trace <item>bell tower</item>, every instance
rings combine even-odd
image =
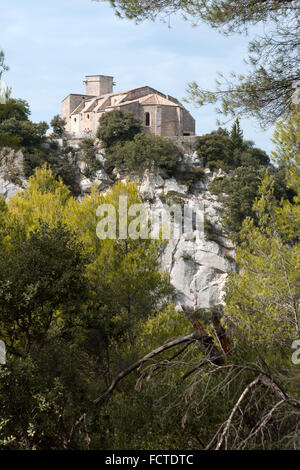
[[[110,76],[98,75],[90,75],[85,77],[85,81],[84,82],[86,86],[86,95],[97,96],[99,96],[113,92],[113,86],[115,85],[114,81],[114,77]]]

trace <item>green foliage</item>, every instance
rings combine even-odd
[[[49,166],[58,179],[61,178],[64,183],[69,187],[73,195],[78,196],[80,193],[80,188],[78,183],[79,177],[79,173],[76,154],[75,150],[64,143],[61,148],[56,142],[49,140],[46,143],[36,148],[32,148],[28,151],[27,147],[24,151],[25,155],[24,162],[24,172],[26,177],[29,177],[34,174],[35,169],[40,168],[45,164]]]
[[[299,205],[283,200],[279,205],[274,197],[273,184],[269,177],[267,172],[260,190],[260,198],[254,205],[258,221],[256,227],[250,218],[246,219],[241,233],[242,245],[238,252],[237,260],[242,273],[234,277],[229,287],[226,310],[237,323],[247,325],[247,328],[251,328],[251,340],[257,344],[262,341],[267,345],[270,340],[279,342],[290,341],[295,333],[300,334],[298,305],[294,300],[298,293],[299,281],[299,234]],[[239,308],[235,309],[238,303]]]
[[[5,121],[13,118],[19,121],[27,121],[30,114],[29,104],[25,100],[9,98],[4,103],[0,103],[0,124]]]
[[[79,202],[49,168],[37,169],[24,191],[11,199],[7,206],[0,200],[0,247],[2,255],[0,262],[0,335],[8,346],[8,364],[0,370],[0,396],[2,407],[0,426],[0,449],[170,449],[215,447],[238,400],[243,397],[226,435],[225,448],[280,449],[284,440],[287,449],[295,446],[295,431],[299,418],[290,401],[282,402],[287,393],[299,400],[299,374],[291,363],[291,341],[300,335],[298,298],[299,292],[299,194],[295,195],[300,169],[286,157],[294,142],[290,133],[278,128],[278,139],[286,143],[286,151],[273,156],[276,164],[282,163],[287,184],[294,192],[293,200],[276,200],[274,178],[266,174],[253,209],[256,215],[256,224],[249,216],[244,222],[238,254],[239,270],[230,276],[222,324],[231,338],[232,352],[224,358],[223,367],[204,361],[204,351],[199,341],[166,351],[120,382],[112,396],[93,405],[92,401],[104,391],[116,375],[148,352],[175,337],[191,333],[192,327],[185,315],[166,302],[171,291],[168,277],[159,268],[160,241],[113,239],[100,240],[96,235],[97,209],[100,204],[112,204],[119,216],[119,196],[128,196],[128,205],[141,202],[136,184],[117,182],[105,196],[94,189]],[[248,384],[261,377],[272,378],[283,393],[278,397],[267,385],[254,387],[247,393]],[[196,312],[202,325],[215,337],[210,311]],[[234,171],[255,173],[257,168],[243,167]],[[205,228],[214,232],[214,228],[206,219]],[[262,432],[252,435],[263,422]],[[267,420],[271,408],[273,420]],[[289,129],[298,129],[294,122]],[[299,158],[293,153],[294,162]]]
[[[41,345],[56,315],[69,315],[76,313],[78,306],[84,300],[86,291],[83,276],[84,260],[81,254],[81,248],[68,230],[59,224],[55,229],[41,223],[41,226],[29,234],[28,238],[14,245],[7,251],[2,254],[0,268],[0,321],[1,337],[6,340],[7,347],[20,353],[23,349],[30,351],[34,344]]]
[[[133,240],[129,238],[123,240],[106,239],[100,243],[96,259],[89,267],[89,275],[92,285],[92,296],[98,308],[93,307],[93,315],[99,318],[106,318],[107,327],[110,337],[129,335],[130,344],[134,344],[134,326],[141,318],[146,319],[160,304],[170,291],[168,276],[160,272],[158,259],[159,243],[151,240]],[[116,183],[106,196],[100,199],[102,204],[111,204],[119,215],[119,196],[128,196],[128,206],[141,202],[136,185],[128,183],[126,184]],[[128,227],[134,218],[130,217],[128,223]]]
[[[285,162],[288,169],[287,176],[287,186],[293,186],[297,193],[292,201],[283,198],[279,204],[274,195],[274,182],[267,171],[259,191],[259,197],[256,201],[253,208],[256,214],[256,224],[250,216],[244,221],[241,233],[242,245],[237,249],[238,272],[232,275],[227,287],[225,314],[229,327],[234,334],[236,353],[236,360],[245,361],[245,350],[248,363],[269,378],[276,387],[270,387],[270,395],[265,396],[265,404],[259,406],[259,413],[256,419],[262,421],[262,415],[267,413],[266,409],[279,405],[276,390],[284,390],[285,396],[292,395],[295,400],[299,400],[298,366],[292,363],[293,350],[291,346],[294,339],[299,337],[299,287],[300,283],[299,270],[300,263],[299,250],[300,231],[299,188],[293,184],[299,177],[299,167],[295,163],[299,156],[299,148],[293,152],[294,139],[291,130],[298,132],[299,128],[298,119],[294,117],[278,124],[276,132],[277,151],[273,153],[273,158],[276,163]],[[268,427],[270,434],[269,442],[264,444],[263,448],[281,449],[283,441],[285,450],[299,445],[294,430],[298,419],[293,407],[283,406],[272,417],[272,421]],[[258,435],[252,444],[253,448],[259,448]],[[255,430],[255,423],[250,426]],[[291,161],[288,155],[292,155]]]
[[[33,174],[36,168],[42,167],[45,163],[50,166],[57,178],[61,178],[64,182],[72,191],[73,195],[77,195],[81,192],[78,183],[78,171],[76,158],[74,150],[65,144],[60,148],[55,141],[46,138],[45,134],[49,126],[45,122],[35,123],[31,122],[28,118],[30,112],[28,104],[25,101],[9,98],[5,104],[0,104],[0,148],[6,147],[15,149],[16,150],[21,149],[24,155],[23,170],[24,176],[28,178]],[[64,122],[56,115],[51,122],[57,137],[62,135]]]
[[[7,243],[12,237],[12,240],[18,238],[17,233],[25,231],[27,235],[32,231],[38,229],[42,222],[49,225],[52,229],[60,223],[65,223],[67,218],[64,215],[71,196],[69,189],[63,184],[62,180],[57,180],[51,169],[45,166],[35,170],[35,174],[29,178],[29,182],[24,191],[19,193],[13,198],[8,203],[9,210],[6,218],[1,222],[7,224]]]
[[[2,410],[0,425],[0,450],[26,450],[85,449],[87,445],[86,439],[70,439],[71,431],[74,420],[81,412],[81,407],[87,405],[93,391],[91,385],[93,381],[98,382],[92,368],[97,366],[86,353],[74,342],[66,341],[56,330],[56,337],[49,338],[44,348],[36,352],[27,353],[25,357],[18,357],[9,355],[6,367],[0,369]]]
[[[224,178],[213,181],[210,186],[210,189],[213,193],[218,195],[218,199],[224,206],[224,211],[222,217],[222,223],[225,229],[234,237],[238,237],[244,219],[248,216],[254,216],[252,209],[254,201],[257,196],[259,187],[261,183],[265,170],[264,166],[259,169],[251,167],[244,168],[240,167],[235,170]]]
[[[141,122],[131,113],[127,113],[117,109],[108,113],[104,113],[101,117],[99,121],[99,125],[97,133],[97,137],[102,141],[104,145],[108,148],[115,144],[127,141],[133,139],[135,135],[141,132]]]
[[[254,202],[258,195],[258,191],[265,174],[266,169],[262,166],[258,167],[247,166],[238,168],[222,178],[216,178],[210,185],[210,191],[218,196],[218,200],[223,204],[222,223],[226,231],[230,233],[231,237],[236,241],[238,241],[242,224],[246,217],[251,217],[257,222],[257,217],[253,207]],[[296,193],[292,190],[287,188],[285,170],[273,167],[269,169],[269,173],[274,182],[274,196],[278,202],[283,198],[292,201]]]
[[[212,170],[222,168],[225,172],[241,166],[245,167],[249,166],[254,167],[258,167],[262,165],[268,166],[269,162],[269,158],[266,153],[262,150],[254,147],[254,144],[250,141],[244,141],[241,129],[237,120],[233,125],[230,136],[227,131],[221,128],[208,134],[201,136],[197,139],[196,147],[197,153],[203,164]]]
[[[8,137],[14,138],[17,137],[19,142],[20,147],[26,147],[29,151],[41,145],[44,141],[45,132],[47,131],[48,127],[47,123],[43,122],[37,124],[32,122],[28,120],[23,120],[21,121],[14,117],[4,121],[0,123],[0,136],[4,135]]]
[[[8,136],[4,134],[0,134],[0,149],[5,147],[7,148],[11,148],[16,150],[20,148],[20,142],[17,136]]]
[[[185,168],[182,172],[181,168],[180,171],[176,171],[174,172],[174,176],[179,183],[182,184],[187,185],[189,190],[193,188],[196,183],[204,179],[205,175],[204,168],[196,168],[192,169],[188,168]]]
[[[0,337],[5,340],[8,350],[7,366],[0,370],[1,379],[0,392],[2,407],[2,419],[0,423],[0,449],[61,449],[104,448],[109,445],[111,424],[104,417],[105,412],[92,414],[87,421],[91,441],[72,431],[75,422],[86,409],[91,409],[91,401],[99,391],[104,389],[112,376],[149,347],[151,334],[156,341],[167,336],[169,327],[177,333],[183,321],[176,323],[178,314],[168,307],[169,314],[163,315],[165,301],[170,292],[168,276],[160,272],[158,262],[160,243],[149,240],[99,240],[96,234],[97,217],[96,210],[99,204],[112,203],[118,211],[119,195],[127,195],[129,204],[140,202],[136,185],[117,183],[106,196],[94,190],[80,202],[71,196],[70,192],[62,182],[57,180],[49,168],[44,167],[36,170],[24,191],[10,200],[8,206],[0,200],[0,247],[2,255],[0,263]],[[123,426],[116,432],[124,442]],[[139,399],[132,413],[142,405]]]
[[[50,123],[51,127],[53,128],[53,132],[55,136],[60,137],[62,137],[64,133],[64,131],[66,124],[66,120],[61,118],[61,116],[59,115],[55,115],[52,119]]]
[[[179,12],[196,27],[202,21],[226,35],[247,32],[254,25],[268,25],[263,32],[250,41],[248,48],[249,54],[247,61],[250,69],[243,75],[231,73],[229,77],[224,77],[221,73],[216,81],[216,90],[205,90],[200,88],[195,81],[191,83],[188,90],[190,100],[200,105],[219,102],[221,106],[216,109],[222,115],[228,115],[233,117],[240,115],[247,117],[253,116],[258,119],[262,126],[272,125],[282,114],[289,113],[294,81],[299,80],[299,20],[299,5],[297,1],[283,0],[253,2],[253,0],[225,0],[221,2],[217,0],[157,0],[150,2],[146,0],[107,0],[115,9],[117,14],[138,21],[160,17],[165,18],[172,14]]]
[[[107,158],[111,164],[119,167],[123,165],[131,171],[135,171],[141,174],[146,169],[160,168],[170,174],[174,172],[177,167],[181,157],[181,153],[180,152],[173,142],[165,138],[151,134],[141,134],[136,134],[133,140],[117,144],[111,148],[107,154]]]
[[[281,120],[277,123],[274,134],[273,141],[275,145],[275,151],[270,155],[275,163],[286,170],[288,178],[288,186],[296,191],[300,184],[298,168],[300,164],[300,153],[299,149],[300,135],[300,116],[297,109],[292,108],[292,114],[283,116]]]
[[[136,172],[140,174],[146,169],[160,168],[169,174],[173,173],[178,165],[181,155],[177,147],[169,140],[165,138],[151,134],[145,134],[141,132],[142,129],[141,122],[130,113],[125,113],[121,110],[113,110],[112,112],[106,113],[100,118],[97,136],[103,143],[106,147],[107,151],[106,156],[111,165],[119,168],[124,166],[130,171]],[[82,145],[85,160],[87,164],[87,173],[93,174],[95,168],[97,164],[92,146],[92,141],[86,138]]]
[[[82,160],[85,164],[85,169],[84,167],[83,173],[87,178],[91,178],[95,177],[97,171],[102,168],[101,164],[96,158],[95,152],[94,143],[93,139],[89,139],[87,138],[82,140],[80,144],[80,148],[82,153]]]
[[[207,240],[214,241],[218,242],[221,234],[219,229],[206,217],[204,219],[204,229],[205,239]]]

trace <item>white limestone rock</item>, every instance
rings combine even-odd
[[[101,190],[113,184],[113,182],[104,169],[103,169],[96,171],[96,176],[93,182],[97,184],[99,190]]]
[[[108,161],[106,157],[105,158],[105,153],[101,151],[102,152],[97,151],[99,152],[95,154],[95,158],[99,161],[105,170],[109,168],[111,165]]]
[[[207,308],[225,303],[224,302],[225,283],[229,272],[235,271],[235,248],[232,243],[226,236],[222,230],[220,219],[222,208],[214,196],[209,193],[207,186],[211,178],[207,178],[205,185],[192,194],[186,194],[184,200],[190,209],[203,208],[204,204],[205,217],[208,217],[220,232],[216,240],[207,240],[203,230],[184,231],[178,240],[170,240],[167,245],[161,257],[162,268],[170,273],[170,280],[176,291],[175,302],[178,308],[183,304],[190,307]]]
[[[6,180],[0,175],[0,195],[4,198],[6,202],[18,193],[19,191],[23,191],[23,188],[19,185],[17,185]]]
[[[192,152],[194,153],[184,154],[183,159],[183,164],[184,164],[190,168],[192,169],[197,167],[201,166],[201,163],[197,154],[197,152]]]
[[[164,190],[164,194],[166,195],[171,192],[174,194],[182,195],[186,195],[188,192],[188,187],[185,185],[178,184],[175,178],[171,178],[165,181]]]
[[[143,176],[140,186],[139,190],[141,195],[143,199],[148,200],[153,200],[157,194],[161,195],[162,193],[162,187],[163,189],[165,183],[163,178],[158,174],[153,173],[148,170],[146,170]]]
[[[80,182],[80,188],[82,193],[88,193],[90,192],[93,185],[93,182],[88,178],[83,178]]]

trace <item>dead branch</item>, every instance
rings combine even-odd
[[[213,337],[206,332],[196,317],[193,310],[181,304],[182,309],[193,326],[195,331],[194,334],[196,339],[201,343],[204,348],[206,353],[210,360],[212,362],[217,365],[221,365],[224,363],[224,359],[215,344]]]
[[[266,425],[271,418],[276,409],[284,403],[286,401],[282,399],[274,405],[271,409],[263,418],[260,422],[250,433],[247,438],[243,440],[241,444],[240,443],[239,448],[243,447],[246,443],[261,431]]]
[[[226,355],[230,353],[231,351],[231,345],[228,337],[225,330],[221,324],[220,319],[219,313],[215,308],[212,312],[212,322],[214,326],[215,331],[218,338],[221,346],[225,354]]]
[[[108,395],[112,393],[120,380],[121,380],[132,372],[137,369],[143,364],[159,354],[180,344],[187,342],[191,343],[196,340],[195,333],[193,333],[185,336],[180,337],[168,342],[152,351],[143,357],[127,368],[120,372],[116,378],[112,381],[110,386],[106,390],[103,394],[96,398],[92,403],[95,405],[101,403]],[[76,428],[83,420],[84,423],[88,412],[86,410],[74,424],[72,427],[69,438],[68,443],[70,443],[74,432]]]
[[[272,378],[266,375],[262,376],[260,380],[262,384],[262,385],[267,387],[276,395],[287,403],[291,405],[293,407],[299,410],[300,408],[300,401],[294,398],[289,396]]]
[[[223,431],[221,437],[218,442],[215,450],[220,450],[221,447],[226,437],[231,425],[233,418],[241,403],[242,403],[249,391],[259,383],[261,378],[260,376],[256,378],[244,389],[238,400],[234,406],[227,420]]]
[[[180,337],[161,346],[152,351],[136,362],[124,370],[119,373],[117,377],[113,380],[111,384],[108,388],[103,394],[93,401],[94,404],[98,404],[100,402],[108,395],[114,390],[119,381],[128,375],[133,371],[137,369],[144,363],[148,361],[159,354],[167,350],[185,342],[190,342],[195,341],[195,334],[193,333],[184,337]]]

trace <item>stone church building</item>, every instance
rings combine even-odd
[[[65,130],[72,136],[76,137],[91,136],[95,135],[98,127],[99,119],[103,114],[114,109],[119,109],[125,112],[130,112],[140,119],[143,124],[144,131],[163,136],[191,136],[195,135],[195,121],[191,115],[177,99],[162,93],[148,86],[145,86],[121,92],[113,92],[114,80],[112,76],[94,75],[86,76],[85,84],[86,86],[86,94],[69,94],[62,102],[62,110],[61,115],[67,122]]]

